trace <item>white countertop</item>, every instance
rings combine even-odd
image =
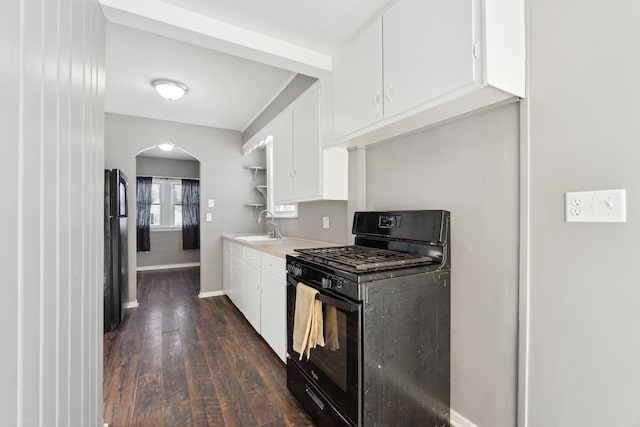
[[[278,257],[285,258],[286,254],[294,252],[294,249],[301,248],[310,248],[321,247],[340,246],[337,244],[320,241],[310,240],[287,236],[284,236],[283,239],[275,241],[256,241],[252,242],[239,239],[237,238],[243,236],[256,235],[256,233],[248,233],[244,234],[222,234],[223,239],[228,239],[232,241]]]

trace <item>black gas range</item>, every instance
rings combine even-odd
[[[450,216],[448,211],[421,211],[355,212],[353,230],[356,245],[296,250],[296,254],[287,256],[287,316],[288,338],[287,381],[289,389],[320,425],[422,425],[449,426],[450,284]],[[313,349],[309,360],[302,359],[291,349],[296,289],[299,282],[319,290],[317,297],[322,303],[326,323],[337,326],[336,341],[327,347]]]

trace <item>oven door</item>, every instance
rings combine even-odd
[[[288,353],[287,364],[293,364],[306,374],[307,379],[313,383],[330,402],[340,410],[354,424],[358,424],[358,418],[361,377],[360,363],[361,359],[361,304],[336,295],[322,288],[315,283],[311,283],[287,274],[287,345]],[[305,354],[300,360],[300,354],[293,350],[293,328],[296,292],[298,281],[316,289],[321,293],[316,297],[322,301],[325,338],[325,347],[318,347],[311,349],[309,361]],[[327,336],[332,328],[337,331],[333,339]],[[331,340],[330,344],[327,339]]]

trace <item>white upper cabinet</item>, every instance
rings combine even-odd
[[[334,58],[333,82],[334,86],[334,132],[338,135],[345,135],[356,129],[362,128],[383,118],[382,79],[382,19],[376,19],[355,36],[352,42],[344,46]]]
[[[293,115],[293,190],[294,198],[300,199],[321,197],[321,130],[322,120],[320,108],[321,104],[321,88],[317,87],[312,92],[301,98],[292,111]]]
[[[273,194],[274,200],[288,200],[293,198],[293,115],[291,111],[280,113],[269,125],[269,129],[273,142],[273,172],[272,170],[273,181],[271,185]]]
[[[347,181],[348,155],[344,148],[323,149],[326,131],[325,122],[325,107],[322,82],[318,82],[312,86],[270,123],[269,129],[273,138],[273,178],[272,189],[275,204],[282,204],[326,199],[335,200],[347,200]]]
[[[474,82],[473,27],[473,0],[400,0],[383,15],[384,35],[383,43],[384,83],[384,116],[390,117],[416,106],[427,100],[432,100]]]
[[[525,67],[524,0],[398,0],[351,39],[334,56],[333,82],[334,86],[334,132],[331,144],[336,146],[361,145],[383,141],[487,106],[514,101],[524,96]]]

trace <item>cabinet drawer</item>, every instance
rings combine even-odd
[[[233,244],[231,246],[231,252],[233,255],[238,257],[241,258],[243,257],[243,245]]]
[[[286,264],[284,259],[279,258],[263,254],[261,260],[261,267],[262,271],[270,274],[274,276],[279,278],[285,275]]]
[[[250,248],[244,248],[244,257],[243,259],[248,263],[257,267],[258,268],[260,268],[260,262],[261,264],[260,256],[260,252]]]

